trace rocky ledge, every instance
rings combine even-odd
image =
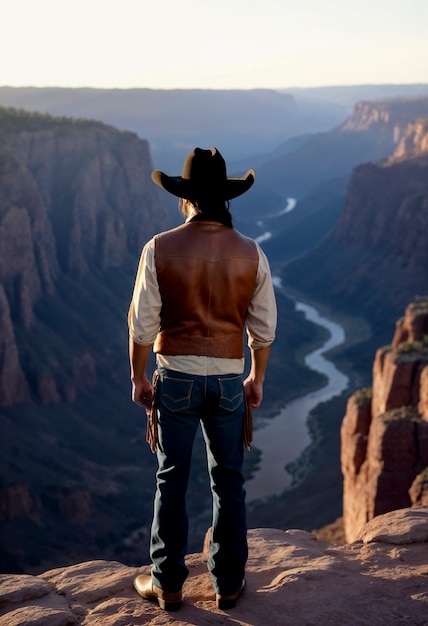
[[[92,561],[49,571],[37,576],[23,575],[4,575],[0,577],[0,626],[125,626],[178,624],[182,626],[233,624],[244,626],[276,626],[354,624],[371,626],[408,624],[422,626],[428,624],[428,505],[399,510],[376,517],[364,526],[355,542],[341,546],[317,540],[313,534],[299,530],[254,529],[249,531],[250,556],[247,569],[247,589],[235,608],[225,613],[216,608],[214,594],[206,566],[207,552],[188,556],[189,577],[184,588],[184,605],[179,612],[170,614],[160,610],[158,606],[140,598],[133,589],[133,578],[138,573],[149,573],[149,565],[140,569],[129,567],[117,562]]]

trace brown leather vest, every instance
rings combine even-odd
[[[243,334],[246,315],[256,284],[259,257],[256,242],[215,221],[196,221],[186,223],[172,230],[159,234],[155,240],[155,259],[157,275],[162,302],[160,329],[154,345],[154,351],[166,355],[196,355],[227,358],[242,358],[244,345]]]

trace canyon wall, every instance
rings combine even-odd
[[[134,265],[143,244],[156,232],[171,224],[170,217],[159,200],[157,191],[149,179],[152,167],[147,143],[131,133],[120,131],[97,122],[59,118],[0,108],[0,318],[2,325],[0,344],[0,406],[37,400],[46,403],[73,398],[82,381],[84,387],[95,378],[91,350],[78,350],[71,361],[61,390],[58,385],[54,362],[60,359],[62,341],[67,352],[64,328],[59,328],[55,338],[46,336],[47,348],[34,354],[31,348],[40,318],[35,308],[50,297],[57,302],[62,301],[65,289],[70,300],[74,291],[77,305],[79,284],[83,277],[95,276],[101,292],[106,279],[101,276],[113,268],[122,268],[131,258]],[[70,302],[66,302],[71,316]]]
[[[16,571],[84,558],[101,550],[115,558],[118,543],[124,559],[133,551],[123,544],[130,527],[142,527],[151,507],[151,459],[141,462],[142,441],[140,431],[145,425],[138,408],[131,403],[129,378],[127,313],[140,252],[145,243],[154,233],[173,225],[173,220],[150,176],[152,167],[148,144],[134,135],[94,121],[50,117],[0,107],[0,520],[1,530],[0,559],[3,570]]]
[[[361,527],[375,516],[394,510],[425,502],[427,498],[428,438],[428,297],[417,299],[407,307],[404,318],[399,321],[391,345],[379,349],[376,354],[373,367],[373,388],[358,391],[350,397],[341,429],[341,461],[344,480],[343,495],[343,513],[346,541],[355,540]]]
[[[334,238],[337,243],[354,249],[359,248],[374,254],[385,267],[390,262],[411,269],[418,267],[423,271],[428,267],[428,247],[426,243],[425,235],[428,230],[428,118],[424,117],[409,124],[401,131],[401,139],[391,157],[381,162],[360,165],[354,169],[349,185],[344,208],[334,230]],[[361,258],[361,267],[366,261]]]
[[[352,171],[341,211],[329,235],[307,255],[283,268],[284,283],[311,295],[314,299],[325,303],[332,309],[366,319],[372,327],[372,337],[365,347],[359,346],[359,354],[352,353],[349,357],[356,364],[357,359],[361,360],[361,369],[368,373],[376,346],[390,341],[391,328],[406,306],[417,296],[425,293],[428,282],[428,247],[425,242],[428,229],[428,135],[427,114],[428,98],[414,100],[387,101],[383,103],[363,103],[355,107],[355,113],[344,127],[354,136],[377,128],[378,139],[385,133],[391,142],[391,150],[383,159],[358,165]]]

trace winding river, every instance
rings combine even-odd
[[[280,211],[272,214],[269,214],[265,217],[269,218],[278,217],[286,214],[294,210],[297,204],[297,199],[289,197],[291,198],[287,198],[287,203],[285,207]],[[272,237],[272,232],[266,231],[254,239],[260,244],[268,240]],[[263,228],[264,224],[263,220],[261,220],[256,223],[261,228]]]
[[[342,393],[348,387],[349,379],[335,367],[333,363],[325,358],[324,354],[333,348],[342,344],[345,339],[345,333],[342,327],[336,323],[320,315],[315,308],[297,301],[295,310],[304,312],[306,319],[326,329],[330,336],[322,346],[305,357],[305,362],[308,367],[326,376],[328,381],[324,387],[292,401],[274,418],[266,420],[266,424],[254,432],[254,446],[262,452],[259,468],[252,479],[246,482],[247,503],[258,499],[265,499],[283,492],[291,484],[292,476],[285,470],[285,466],[289,463],[297,460],[303,451],[311,442],[307,426],[308,415],[319,403],[324,402]]]

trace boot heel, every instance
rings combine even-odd
[[[216,594],[216,605],[218,609],[223,610],[228,610],[234,608],[236,604],[237,599],[241,596],[245,588],[246,583],[245,578],[242,582],[241,586],[236,593],[228,596],[219,594]]]
[[[166,601],[161,598],[158,598],[158,603],[161,609],[165,610],[169,612],[177,611],[181,608],[182,604],[182,600],[173,602],[170,601]]]
[[[234,608],[236,604],[236,599],[229,600],[225,599],[217,599],[217,608],[221,610],[228,610]]]

